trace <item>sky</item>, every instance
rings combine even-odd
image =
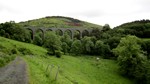
[[[124,23],[133,21],[138,20],[146,19],[150,19],[150,0],[0,0],[0,23],[8,22],[9,21],[13,21],[17,22],[26,21],[34,19],[42,18],[48,16],[65,16],[74,18],[92,23],[96,24],[101,25],[109,24],[111,28],[118,26]]]

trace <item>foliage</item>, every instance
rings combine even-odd
[[[77,55],[81,54],[82,50],[82,44],[80,40],[75,39],[72,44],[71,46],[71,50],[70,51],[76,55]]]
[[[60,37],[59,37],[53,32],[48,32],[48,34],[47,32],[45,36],[44,47],[48,49],[49,52],[52,52],[53,55],[55,55],[55,50],[61,50],[61,44]]]
[[[21,54],[26,55],[32,55],[33,54],[29,49],[25,48],[18,48],[18,50]]]
[[[105,58],[109,58],[111,50],[110,52],[110,50],[109,46],[105,44],[104,43],[103,41],[99,40],[97,40],[95,46],[95,52],[99,55],[104,57]]]
[[[105,43],[109,45],[110,47],[110,49],[116,48],[120,41],[121,37],[119,36],[114,36],[110,38],[106,40],[105,39]]]
[[[70,36],[66,33],[61,37],[62,46],[61,44],[62,50],[64,53],[64,54],[69,52],[72,44],[72,40]]]
[[[15,48],[14,47],[11,51],[12,54],[17,54],[17,49]]]
[[[102,38],[101,37],[101,33],[102,33],[101,29],[97,28],[93,28],[92,33],[91,31],[91,36],[94,36],[98,39]]]
[[[139,82],[137,83],[145,83],[145,75],[147,70],[146,67],[147,59],[145,55],[144,57],[144,53],[141,49],[141,46],[137,43],[141,40],[135,36],[127,36],[123,38],[122,38],[118,46],[116,47],[118,48],[113,49],[113,51],[117,56],[118,54],[118,60],[120,67],[120,71],[125,75],[129,77],[133,78]]]
[[[5,65],[11,61],[15,59],[16,56],[14,55],[9,55],[2,52],[0,52],[0,67],[4,66]]]
[[[19,25],[12,21],[4,23],[2,23],[0,25],[1,25],[0,28],[0,35],[4,37],[9,38],[20,41],[26,42],[30,42],[31,39],[29,35],[29,31],[28,33],[27,30],[24,28],[23,28]]]
[[[102,31],[105,32],[111,29],[109,25],[110,24],[105,24],[103,27]]]
[[[57,58],[61,58],[62,54],[62,52],[57,50],[56,52],[55,50],[55,54]]]
[[[66,42],[63,42],[61,46],[62,48],[63,53],[64,51],[64,54],[68,53],[70,48]]]
[[[142,50],[146,52],[148,59],[150,59],[150,40],[143,40],[141,43]]]
[[[120,33],[124,34],[129,35],[129,34],[134,35],[141,38],[150,38],[150,33],[149,35],[150,31],[150,20],[138,20],[140,21],[136,21],[125,23],[121,25],[114,28],[116,31],[120,29],[124,30]]]
[[[88,54],[93,54],[92,50],[94,49],[94,44],[92,40],[91,41],[91,37],[89,37],[85,36],[82,40],[81,42],[82,42],[83,53]]]
[[[43,44],[43,40],[39,35],[35,35],[34,37],[33,44],[35,44],[39,46],[42,46]]]

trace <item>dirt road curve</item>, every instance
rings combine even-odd
[[[16,57],[16,59],[4,67],[0,68],[0,84],[28,84],[28,81],[26,68],[26,64],[20,57]]]

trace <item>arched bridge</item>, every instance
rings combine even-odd
[[[78,31],[81,39],[83,36],[83,32],[89,33],[87,34],[90,35],[92,31],[92,29],[82,28],[39,28],[29,27],[26,29],[31,30],[32,34],[32,38],[34,41],[34,36],[36,32],[36,31],[40,30],[43,34],[44,37],[46,35],[44,34],[48,31],[52,31],[56,32],[57,31],[61,31],[61,32],[63,36],[65,32],[68,31],[71,33],[71,38],[72,40],[75,34],[75,31]]]

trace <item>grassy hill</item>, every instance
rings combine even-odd
[[[94,56],[79,56],[63,55],[62,58],[57,58],[53,56],[50,56],[46,55],[47,51],[47,50],[41,47],[31,44],[20,42],[0,37],[0,45],[3,46],[6,51],[4,52],[11,52],[12,49],[16,49],[17,53],[16,54],[17,56],[21,56],[26,62],[28,67],[28,72],[30,84],[74,84],[132,84],[132,83],[129,79],[125,78],[118,73],[118,66],[115,60],[103,59],[101,57],[99,61],[96,61],[96,57]],[[55,77],[58,69],[58,65],[60,67],[59,70],[57,80],[55,80]],[[55,66],[52,68],[51,64]],[[3,52],[2,48],[0,52]],[[49,64],[49,68],[48,66]]]
[[[68,17],[58,16],[50,16],[52,17],[48,17],[32,20],[27,21],[23,22],[20,22],[19,24],[25,27],[31,27],[29,26],[35,27],[39,27],[50,28],[54,27],[52,28],[100,28],[103,26],[99,25],[98,25],[87,22],[72,18]]]
[[[125,23],[121,25],[114,28],[114,30],[120,33],[124,34],[128,35],[126,34],[134,35],[141,38],[150,38],[150,33],[149,35],[150,31],[150,20],[138,20],[136,21]]]
[[[130,22],[125,23],[120,25],[116,27],[113,28],[116,29],[121,28],[124,29],[141,29],[141,30],[145,28],[148,29],[150,29],[149,27],[150,25],[150,20],[146,20],[142,19],[144,20],[138,20]]]

